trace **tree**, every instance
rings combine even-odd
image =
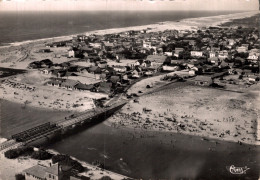
[[[81,173],[82,172],[85,170],[83,166],[78,162],[77,161],[70,158],[71,157],[67,155],[57,154],[59,155],[54,155],[52,158],[52,163],[54,164],[58,162],[62,165],[65,165],[70,166],[74,169]]]
[[[183,51],[179,53],[179,58],[182,59],[190,59],[191,57],[191,55],[189,51]]]
[[[9,150],[4,153],[5,157],[10,159],[14,159],[22,155],[24,155],[28,154],[28,155],[32,153],[33,151],[33,147],[20,147],[22,148],[13,149]]]
[[[16,174],[15,177],[16,180],[25,180],[25,176],[22,174]]]
[[[249,53],[241,52],[242,53],[237,53],[233,56],[236,57],[240,57],[246,59],[249,55]]]
[[[34,159],[42,160],[46,160],[52,158],[53,155],[52,154],[48,152],[43,150],[38,150],[40,151],[36,151],[32,153],[31,157]]]
[[[109,176],[104,176],[99,179],[101,180],[114,180]]]

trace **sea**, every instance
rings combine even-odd
[[[119,28],[152,24],[168,21],[178,21],[189,18],[205,17],[240,13],[237,11],[182,11],[124,11],[93,11],[89,12],[81,11],[57,11],[53,12],[44,11],[40,12],[30,11],[10,11],[6,12],[0,12],[0,45],[4,46],[10,43],[32,40],[56,37],[69,35],[82,33],[97,30],[101,30],[113,28]]]

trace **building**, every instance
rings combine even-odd
[[[175,48],[174,52],[174,56],[178,57],[180,52],[183,52],[184,50],[184,48]]]
[[[151,62],[148,60],[147,60],[143,61],[144,62],[140,65],[143,67],[147,67],[146,68],[151,66]]]
[[[173,53],[171,52],[165,52],[163,53],[167,56],[173,56]]]
[[[24,170],[23,172],[25,176],[25,180],[62,180],[66,178],[67,179],[66,177],[69,177],[71,172],[72,168],[67,166],[62,166],[57,163],[48,167],[41,165],[37,165],[30,168]]]
[[[151,48],[152,47],[151,42],[143,42],[143,47],[146,48]]]
[[[123,73],[127,71],[127,68],[124,66],[113,66],[114,71]]]
[[[255,53],[250,53],[247,59],[250,60],[257,60],[259,56]]]
[[[35,166],[34,166],[28,169],[24,170],[25,178],[25,180],[45,180],[46,174],[45,169],[46,171],[46,167],[45,166],[37,165]]]
[[[107,68],[107,62],[105,61],[101,61],[98,63],[98,67],[102,69]]]
[[[75,57],[75,51],[73,50],[69,50],[68,53],[68,57]]]
[[[201,51],[191,51],[191,56],[200,57],[204,56],[203,55],[203,52]]]
[[[229,57],[228,51],[224,50],[222,51],[220,51],[218,55],[218,58],[221,59],[225,59]]]
[[[158,67],[162,65],[164,65],[162,64],[166,61],[167,57],[168,56],[156,55],[148,55],[146,60],[151,62],[151,66],[154,67]]]
[[[210,57],[212,58],[208,58],[208,62],[212,63],[210,64],[218,65],[219,61],[220,60],[216,57]]]
[[[46,75],[51,74],[53,69],[49,68],[45,68],[40,71],[41,73]]]
[[[68,79],[67,79],[63,82],[62,82],[60,86],[69,90],[74,90],[76,85],[80,83],[79,81]]]
[[[241,47],[237,47],[237,52],[239,53],[244,52],[244,53],[248,51],[248,47],[242,46]]]
[[[179,66],[170,66],[164,65],[163,68],[164,71],[175,71],[180,70]]]
[[[228,44],[232,46],[237,42],[233,39],[228,39]]]
[[[213,82],[212,78],[209,76],[196,76],[194,80],[195,81],[195,85],[206,86],[210,86]]]
[[[215,57],[216,57],[216,52],[210,52],[209,55],[210,58]]]
[[[48,53],[52,51],[49,49],[41,49],[37,52],[42,53]]]

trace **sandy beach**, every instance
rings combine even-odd
[[[75,92],[60,88],[45,85],[51,75],[44,75],[37,71],[32,71],[25,74],[20,74],[6,80],[1,84],[0,93],[0,98],[14,102],[19,103],[24,106],[30,106],[55,110],[68,111],[84,111],[95,107],[93,100],[98,98],[107,97],[107,95],[99,93],[94,93],[89,91],[85,92],[79,91]]]
[[[188,82],[178,82],[167,85],[167,88],[156,90],[152,93],[152,89],[156,89],[156,87],[146,90],[146,85],[150,84],[149,78],[139,82],[130,88],[128,92],[135,93],[140,96],[131,101],[119,112],[108,120],[109,124],[115,127],[127,127],[149,130],[173,132],[199,136],[228,141],[238,142],[252,144],[260,144],[256,141],[257,127],[257,122],[259,118],[260,111],[259,106],[260,99],[259,92],[255,89],[259,88],[259,84],[249,88],[241,89],[243,93],[233,92],[228,92],[218,89],[196,86],[192,85]],[[137,93],[141,91],[143,93]]]

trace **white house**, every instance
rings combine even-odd
[[[73,50],[69,50],[68,53],[68,57],[75,57],[75,51]]]
[[[232,46],[237,42],[233,39],[228,39],[228,44]]]
[[[224,50],[222,51],[220,51],[218,55],[219,60],[220,59],[223,59],[228,58],[228,51]]]
[[[210,52],[209,55],[210,58],[215,57],[216,57],[216,53],[214,52]]]
[[[248,51],[248,47],[242,46],[241,47],[237,47],[237,52],[241,53],[242,52],[247,52]]]
[[[101,43],[89,43],[90,46],[94,48],[98,48],[101,49],[102,45]]]
[[[253,60],[257,60],[259,56],[260,55],[254,54],[249,54],[248,58],[246,59]]]
[[[51,69],[42,69],[41,72],[43,74],[47,74],[45,75],[50,74],[51,74]]]
[[[191,51],[191,56],[202,57],[203,56],[203,52],[201,51]]]
[[[164,52],[164,54],[168,56],[172,56],[174,54],[171,52]]]
[[[143,42],[143,47],[146,48],[151,48],[152,47],[151,42]]]
[[[180,69],[179,66],[165,66],[167,65],[163,66],[163,70],[166,71],[176,71]]]
[[[127,70],[128,69],[124,66],[114,66],[113,69],[118,72],[126,72]]]

